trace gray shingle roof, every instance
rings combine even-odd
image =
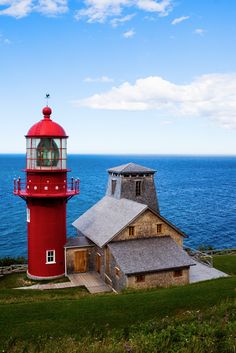
[[[146,167],[133,163],[130,163],[126,164],[108,169],[109,174],[110,173],[127,174],[126,173],[134,174],[138,173],[136,174],[144,173],[142,174],[149,173],[155,173],[156,171],[152,169]]]
[[[118,265],[123,272],[128,275],[140,273],[161,271],[170,269],[187,267],[195,264],[193,260],[188,256],[186,252],[177,245],[172,238],[168,236],[152,238],[113,242],[108,245]]]
[[[146,209],[148,208],[147,205],[139,203],[126,199],[117,199],[109,196],[105,196],[96,204],[92,207],[75,221],[71,224],[76,227],[75,228],[92,241],[100,247],[104,246],[110,240],[119,232],[125,227],[135,218]]]

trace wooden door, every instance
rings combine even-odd
[[[96,255],[96,271],[99,273],[101,273],[101,256],[98,252]]]
[[[79,250],[81,251],[76,251],[74,254],[74,271],[77,272],[86,272],[87,270],[87,250]]]

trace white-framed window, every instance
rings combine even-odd
[[[46,264],[51,264],[56,263],[55,258],[55,250],[47,250],[46,253]]]
[[[30,210],[27,206],[26,211],[26,215],[27,221],[29,224],[30,220]]]

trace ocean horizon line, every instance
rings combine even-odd
[[[144,157],[225,157],[236,158],[236,154],[182,154],[166,153],[168,154],[160,153],[78,153],[70,152],[72,153],[68,153],[68,156],[118,156],[127,157],[131,156]],[[27,154],[25,153],[17,153],[11,152],[1,153],[0,151],[0,156],[24,156]]]

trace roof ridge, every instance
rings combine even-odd
[[[133,162],[129,162],[129,163],[124,164],[114,167],[108,169],[108,172],[125,173],[125,172],[130,173],[154,173],[157,171],[155,170],[141,165]]]

